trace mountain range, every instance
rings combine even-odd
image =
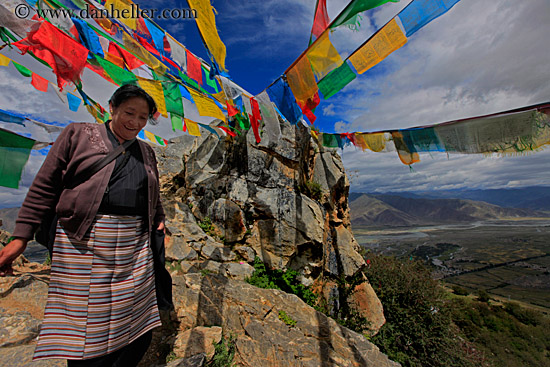
[[[376,194],[350,193],[349,200],[352,224],[359,226],[411,226],[430,225],[446,223],[463,223],[484,220],[496,220],[506,218],[546,217],[550,215],[544,211],[550,211],[550,188],[534,187],[532,188],[505,190],[485,190],[413,192]]]

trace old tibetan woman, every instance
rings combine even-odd
[[[20,210],[13,235],[14,239],[0,252],[0,275],[10,274],[12,261],[21,254],[39,226],[43,217],[55,210],[58,219],[52,257],[51,274],[47,303],[34,359],[61,358],[68,360],[68,366],[136,366],[150,345],[152,329],[161,325],[156,301],[153,262],[149,239],[153,229],[164,230],[164,214],[159,195],[159,180],[155,155],[151,147],[135,138],[156,112],[155,102],[143,89],[130,85],[125,85],[116,90],[109,102],[112,120],[104,124],[86,123],[72,123],[63,130],[52,147],[31,186]],[[84,182],[74,187],[70,186],[71,179],[128,140],[135,140],[124,152]]]

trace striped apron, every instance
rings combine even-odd
[[[48,297],[38,341],[33,360],[50,358],[85,359],[106,355],[129,344],[148,331],[161,325],[156,300],[153,261],[148,239],[148,232],[141,217],[116,215],[97,215],[91,229],[81,241],[70,239],[58,223],[53,253]]]

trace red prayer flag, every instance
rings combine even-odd
[[[64,33],[48,22],[45,21],[40,24],[39,28],[28,33],[27,37],[13,44],[24,54],[29,51],[33,52],[35,56],[49,64],[52,68],[57,77],[58,86],[62,89],[67,81],[77,82],[82,71],[86,65],[88,52],[88,49]]]
[[[228,116],[230,117],[234,116],[240,112],[233,106],[226,101]]]
[[[311,32],[317,39],[328,26],[330,22],[327,11],[326,6],[326,0],[318,0],[316,11],[312,28]]]
[[[190,52],[186,48],[187,58],[187,72],[188,76],[196,81],[201,85],[202,83],[202,73],[201,62]]]
[[[49,81],[44,78],[40,76],[37,74],[33,73],[32,75],[32,79],[31,84],[38,90],[43,92],[47,92]]]
[[[217,126],[231,136],[234,137],[236,136],[236,133],[235,133],[229,129],[223,126]]]
[[[165,61],[174,67],[178,70],[182,70],[180,69],[182,68],[173,61],[171,59],[166,57],[167,56],[162,56],[163,61]]]
[[[156,50],[156,48],[149,43],[146,39],[134,33],[135,37],[136,37],[138,42],[148,51],[153,54],[160,57],[160,53]]]
[[[258,102],[253,98],[250,98],[250,101],[252,109],[252,115],[250,115],[250,118],[251,124],[255,138],[257,143],[261,143],[261,138],[259,134],[259,121],[261,118],[259,106]]]
[[[121,47],[117,44],[113,42],[109,42],[109,48],[108,53],[122,59],[127,66],[129,70],[133,70],[139,67],[145,63],[139,59],[134,55]]]
[[[315,108],[319,105],[320,101],[320,97],[317,91],[314,96],[306,101],[306,103],[302,104],[299,101],[298,103],[301,109],[303,114],[306,115],[311,124],[315,123],[316,117],[313,112]]]

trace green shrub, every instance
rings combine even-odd
[[[278,314],[279,315],[279,319],[289,326],[292,327],[296,325],[297,321],[291,318],[285,311],[281,310]]]
[[[296,295],[310,306],[314,307],[318,297],[307,287],[300,283],[298,279],[299,274],[297,271],[289,269],[285,271],[276,269],[267,269],[262,260],[258,257],[256,257],[253,265],[255,270],[250,277],[245,278],[245,281],[260,288],[271,289],[278,289]]]
[[[310,181],[306,180],[302,186],[300,191],[303,193],[307,196],[314,200],[320,201],[322,199],[323,195],[323,190],[321,184],[318,183],[314,181]]]
[[[212,358],[205,366],[212,367],[232,367],[235,353],[235,341],[233,335],[230,335],[228,340],[222,338],[220,342],[214,345],[215,352]]]
[[[393,360],[398,362],[405,366],[431,367],[456,366],[472,366],[476,365],[468,357],[457,336],[452,331],[451,312],[445,292],[436,280],[432,279],[431,272],[421,261],[400,261],[394,257],[382,256],[369,253],[367,255],[370,265],[366,270],[366,275],[383,305],[386,322],[382,327],[377,335],[371,337],[371,341]]]
[[[452,288],[454,294],[462,296],[466,296],[470,294],[469,293],[465,288],[458,285],[453,285]]]
[[[209,235],[213,235],[214,234],[213,232],[214,228],[210,217],[206,216],[202,221],[198,223],[199,227],[206,233]]]

